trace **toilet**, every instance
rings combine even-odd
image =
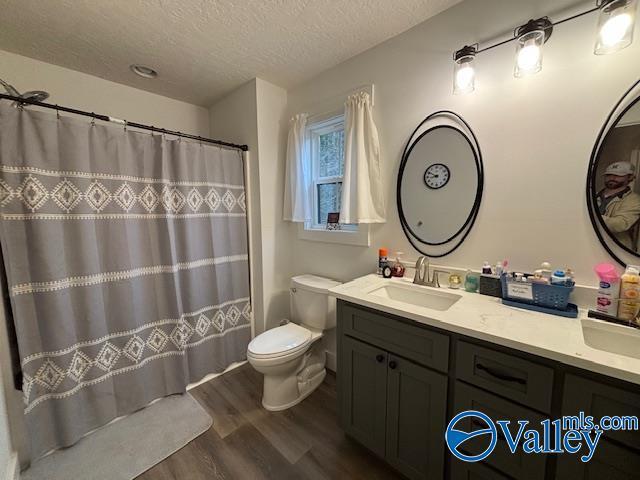
[[[291,322],[264,332],[253,339],[248,346],[247,355],[248,362],[259,372],[264,375],[264,382],[262,404],[265,409],[272,411],[286,410],[300,402],[322,383],[326,374],[325,365],[325,352],[322,340],[324,330],[329,330],[336,327],[336,300],[328,295],[328,290],[341,283],[332,280],[312,275],[302,275],[291,278],[290,299]]]

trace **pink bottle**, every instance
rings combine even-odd
[[[599,279],[599,286],[596,303],[596,311],[616,317],[617,315],[619,294],[620,290],[620,277],[614,265],[607,263],[600,263],[593,268]]]

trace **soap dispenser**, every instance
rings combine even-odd
[[[394,277],[398,277],[400,278],[404,276],[405,272],[405,267],[401,260],[401,256],[405,253],[401,252],[396,252],[395,257],[395,261],[393,262],[392,269],[392,276]]]

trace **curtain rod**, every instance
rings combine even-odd
[[[165,129],[138,123],[132,122],[101,114],[97,114],[93,112],[89,112],[47,103],[40,102],[15,96],[4,94],[0,94],[0,100],[3,99],[16,102],[21,105],[27,104],[55,110],[59,112],[64,112],[93,118],[99,120],[118,124],[144,130],[186,138],[198,141],[240,150],[245,152],[249,150],[247,145],[242,145],[208,138]]]

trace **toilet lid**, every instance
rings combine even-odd
[[[288,324],[269,330],[259,335],[252,340],[248,346],[248,350],[252,355],[261,356],[276,356],[279,354],[289,353],[305,346],[310,342],[312,334],[309,330],[294,323],[288,323]]]

